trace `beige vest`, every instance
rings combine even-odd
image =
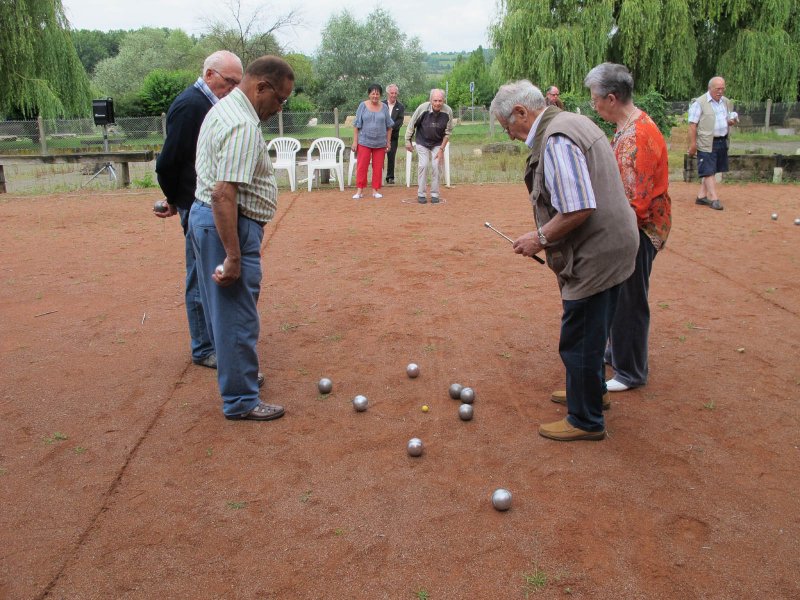
[[[578,300],[606,290],[626,280],[633,272],[639,244],[639,235],[635,213],[625,195],[616,160],[607,138],[599,128],[586,117],[568,112],[563,112],[555,107],[547,107],[539,123],[525,175],[537,224],[540,228],[557,214],[550,201],[550,193],[545,189],[544,174],[544,162],[540,158],[548,137],[555,134],[565,135],[577,145],[585,155],[590,179],[596,202],[596,209],[580,226],[546,249],[547,263],[557,277],[563,300]]]
[[[706,93],[694,100],[699,104],[701,111],[701,115],[697,125],[697,131],[696,142],[697,150],[705,152],[711,152],[713,148],[714,126],[715,128],[716,116],[713,107],[707,97]],[[729,115],[733,108],[732,102],[727,98],[723,96],[721,100],[725,105]]]

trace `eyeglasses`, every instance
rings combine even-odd
[[[597,97],[598,98],[592,97],[589,102],[589,105],[592,110],[596,110],[597,102],[601,101],[600,100],[608,98],[608,94],[607,96]]]
[[[290,97],[281,97],[274,86],[270,81],[265,79],[264,82],[272,89],[274,93],[276,98],[281,106],[284,106],[288,101]]]
[[[233,78],[224,76],[224,75],[217,70],[215,69],[211,69],[212,71],[218,75],[227,83],[232,87],[237,87],[235,86],[239,85],[240,81]]]

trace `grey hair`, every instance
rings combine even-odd
[[[432,101],[434,93],[438,92],[442,94],[443,99],[445,98],[445,94],[444,90],[438,88],[434,88],[430,90],[429,101]]]
[[[604,98],[613,93],[617,99],[622,103],[626,103],[631,100],[633,94],[634,80],[628,68],[624,65],[606,62],[595,67],[589,72],[584,80],[584,86],[596,93]]]
[[[238,56],[231,52],[226,50],[220,50],[213,53],[206,58],[203,64],[203,74],[210,69],[219,71],[219,70],[224,68],[229,61],[235,61],[238,65],[239,69],[243,71],[243,68],[241,60]]]
[[[712,84],[715,79],[719,79],[723,81],[724,84],[724,78],[716,75],[713,77],[709,80],[707,88],[710,89],[712,86]]]
[[[532,111],[536,111],[545,108],[545,100],[540,89],[527,80],[522,80],[506,84],[500,87],[490,106],[490,112],[497,118],[508,119],[515,105],[521,105]]]
[[[387,94],[389,90],[389,89],[394,88],[399,92],[399,88],[397,84],[393,83],[390,83],[386,88]]]

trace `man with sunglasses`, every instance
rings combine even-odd
[[[195,161],[197,140],[204,118],[213,105],[230,93],[241,80],[243,70],[240,58],[229,51],[216,51],[205,59],[201,76],[173,100],[166,117],[166,138],[156,163],[157,180],[167,200],[167,210],[162,212],[153,211],[156,217],[167,218],[179,214],[185,238],[185,258],[186,262],[185,299],[191,342],[191,355],[193,363],[215,369],[217,360],[213,342],[207,328],[197,277],[195,255],[188,234],[189,212],[194,201],[196,184]]]
[[[277,207],[277,183],[259,123],[281,111],[293,91],[294,74],[289,64],[277,56],[263,56],[249,64],[239,86],[212,108],[204,120],[198,139],[196,164],[197,178],[196,199],[191,209],[189,221],[190,236],[197,262],[197,271],[206,320],[216,350],[218,383],[223,403],[223,413],[226,419],[268,421],[284,415],[284,407],[263,402],[259,397],[257,344],[260,328],[257,306],[262,276],[261,263],[261,247],[264,225],[272,219]]]

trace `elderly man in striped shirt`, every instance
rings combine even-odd
[[[561,294],[563,309],[559,349],[566,371],[566,389],[567,417],[557,422],[540,425],[539,432],[543,437],[563,441],[604,439],[606,431],[602,409],[608,406],[603,357],[621,285],[633,272],[639,241],[636,217],[625,195],[615,157],[603,132],[588,118],[547,105],[541,91],[527,80],[501,86],[489,109],[511,139],[524,141],[531,150],[524,177],[533,207],[536,230],[523,235],[514,242],[514,252],[531,257],[544,249],[548,265],[556,275]]]
[[[280,111],[293,91],[294,74],[288,63],[278,57],[264,56],[252,62],[246,69],[241,83],[211,109],[203,122],[198,139],[196,164],[197,178],[196,199],[189,218],[190,233],[198,265],[198,277],[208,326],[217,354],[218,385],[223,402],[223,413],[226,418],[264,421],[279,418],[285,413],[282,406],[264,403],[259,397],[257,344],[260,328],[257,304],[262,276],[261,263],[261,246],[264,225],[272,219],[277,206],[277,187],[273,169],[259,123]]]

